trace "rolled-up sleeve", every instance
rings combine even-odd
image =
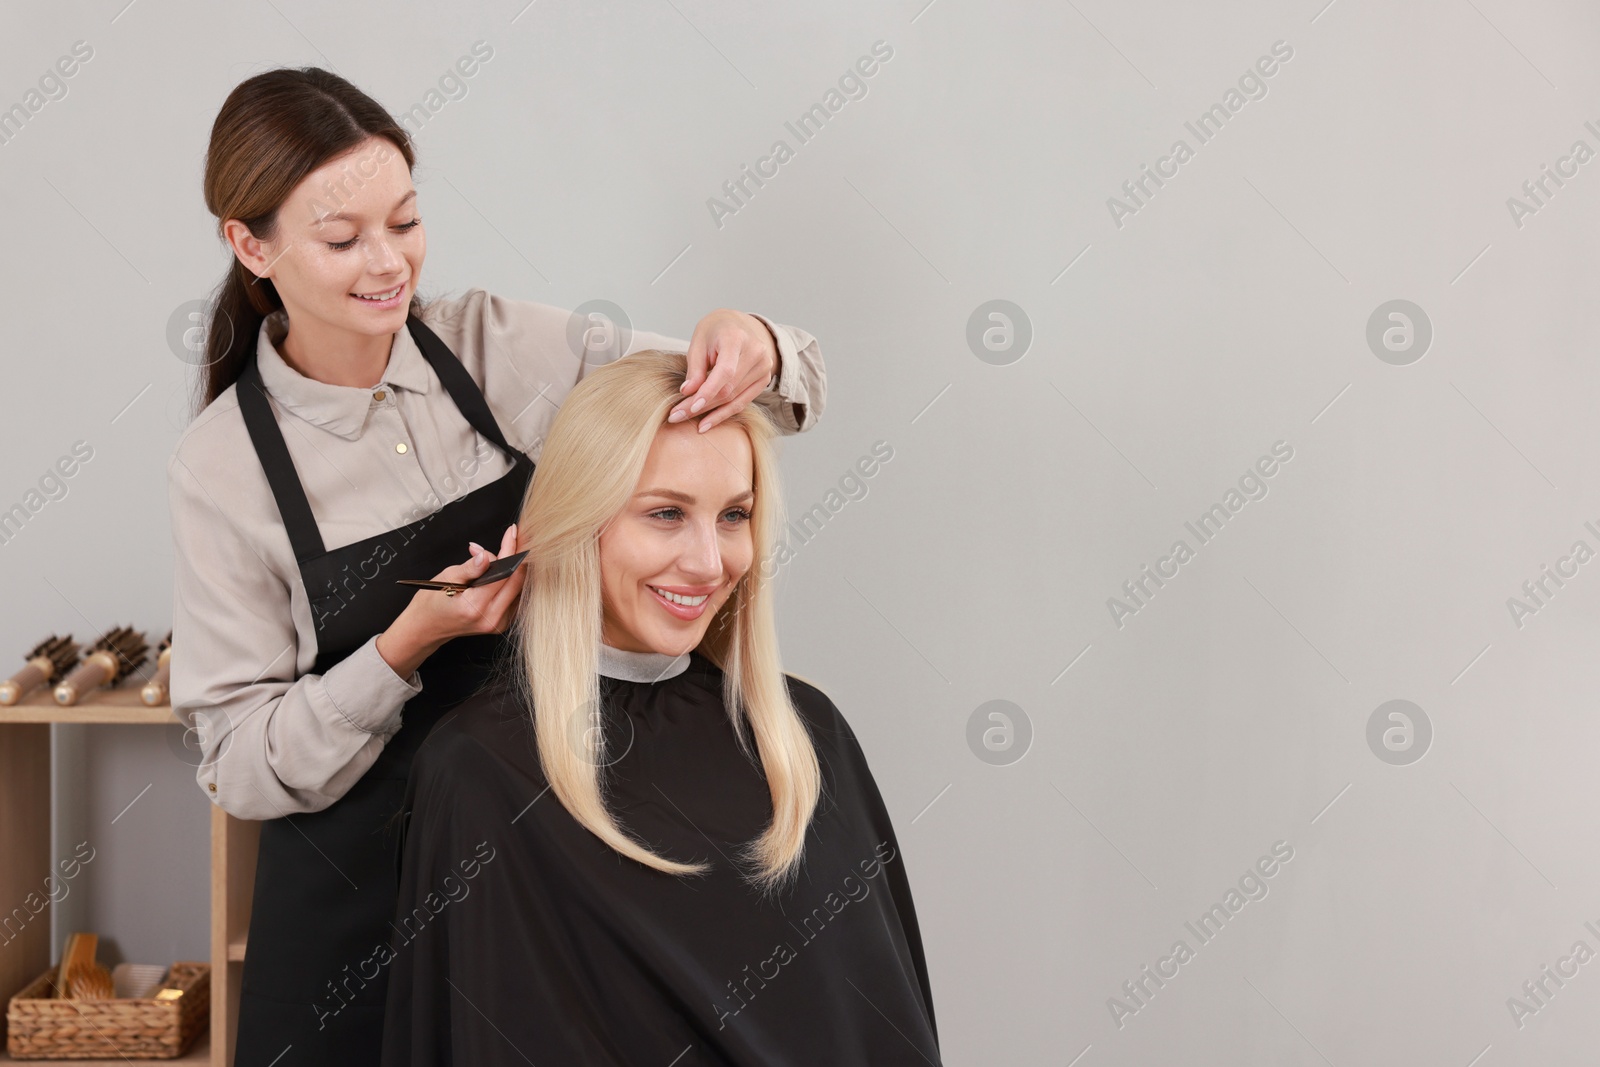
[[[810,429],[820,416],[825,400],[825,370],[816,338],[803,330],[778,324],[760,314],[750,313],[767,327],[777,342],[779,366],[777,385],[757,395],[753,402],[765,409],[781,432],[792,435]],[[687,341],[645,331],[633,331],[627,353],[649,349],[687,352],[689,345]]]
[[[508,299],[474,289],[452,308],[448,319],[465,318],[480,324],[468,334],[474,342],[503,353],[515,365],[523,365],[529,378],[539,376],[539,369],[524,365],[537,354],[548,360],[542,367],[565,367],[569,375],[562,393],[582,379],[589,367],[604,364],[612,338],[608,330],[573,330],[570,312],[538,302]],[[753,401],[765,409],[782,433],[793,434],[811,429],[820,418],[827,398],[825,368],[817,339],[805,330],[776,323],[763,315],[751,313],[769,329],[777,343],[779,365],[777,386],[765,390]],[[687,352],[688,340],[634,328],[630,334],[625,354],[648,349]],[[595,341],[593,352],[586,347],[581,355],[572,350],[575,344],[586,344]]]
[[[826,400],[826,376],[818,342],[811,334],[799,328],[777,324],[765,316],[752,312],[752,316],[765,323],[777,342],[779,361],[779,378],[776,388],[766,390],[755,399],[773,418],[778,427],[785,433],[803,432],[812,428],[821,416]]]
[[[399,729],[401,707],[422,688],[418,671],[402,680],[377,651],[374,637],[324,673],[296,675],[300,652],[292,611],[291,590],[217,504],[196,472],[175,452],[168,464],[170,518],[175,550],[171,694],[174,711],[194,733],[201,755],[196,778],[214,804],[242,819],[268,819],[326,808],[348,791],[378,757],[385,742]]]

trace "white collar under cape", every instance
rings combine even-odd
[[[678,675],[688,668],[691,657],[690,653],[674,656],[657,652],[637,652],[618,649],[602,642],[599,647],[598,672],[604,676],[633,682],[652,683],[659,682]]]

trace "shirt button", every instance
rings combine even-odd
[[[383,390],[378,390],[373,395],[374,401],[382,402],[386,399],[387,393]]]
[[[209,791],[214,793],[217,791],[217,787],[215,783],[208,783],[207,787]]]
[[[395,449],[398,454],[405,454],[408,450],[407,443],[401,442],[396,444]]]

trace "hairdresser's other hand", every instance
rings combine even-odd
[[[377,650],[401,678],[406,678],[436,650],[453,637],[505,632],[516,613],[527,568],[520,565],[510,577],[489,585],[466,589],[452,596],[438,590],[418,590],[404,610],[377,639]],[[448,567],[433,576],[433,580],[460,583],[477,578],[499,557],[517,552],[517,528],[514,523],[504,531],[498,554],[471,543],[467,547],[472,556],[464,563]]]
[[[701,415],[698,430],[703,433],[746,407],[757,396],[764,391],[778,367],[777,339],[762,321],[749,314],[731,309],[717,309],[702,318],[695,328],[687,354],[688,373],[680,391],[687,395],[669,414],[668,422],[678,422],[692,416]]]

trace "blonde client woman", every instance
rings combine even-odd
[[[940,1063],[930,984],[903,857],[882,799],[851,728],[824,692],[781,671],[768,569],[782,508],[769,417],[749,407],[705,433],[664,421],[680,395],[686,356],[649,350],[605,366],[572,390],[553,423],[518,524],[530,568],[512,629],[512,668],[441,721],[417,752],[407,788],[399,900],[387,961],[390,976],[383,1055],[385,1067],[429,1065],[863,1065]]]

